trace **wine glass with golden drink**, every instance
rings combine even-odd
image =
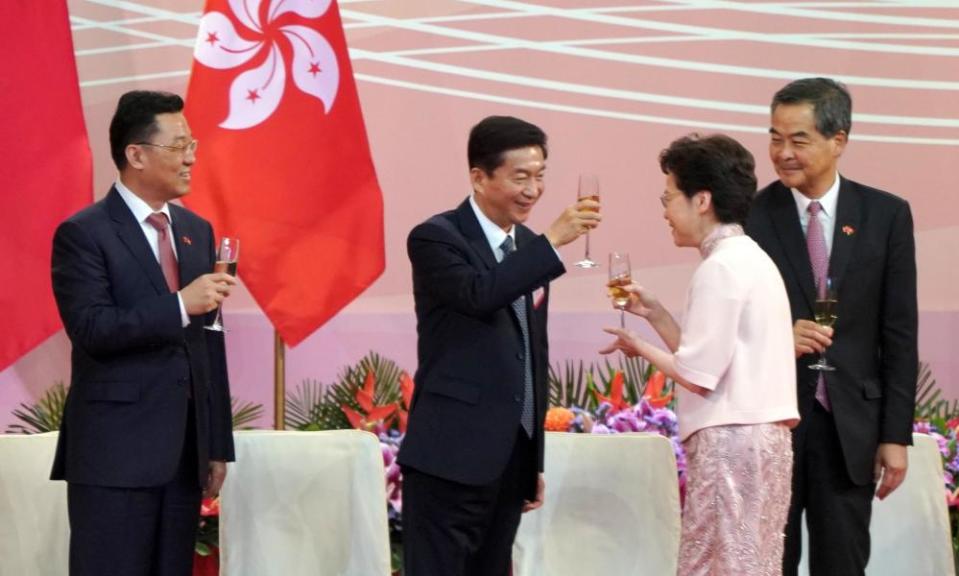
[[[236,276],[240,244],[238,238],[223,237],[220,242],[216,260],[213,271],[216,273],[226,273],[232,276]],[[221,321],[222,307],[222,303],[218,308],[213,324],[204,326],[205,329],[213,331],[222,332],[226,331]]]
[[[822,326],[832,328],[837,319],[837,311],[838,299],[836,291],[833,286],[832,278],[825,278],[825,285],[824,289],[817,290],[817,299],[814,306],[814,316],[816,323]],[[836,369],[826,361],[824,350],[820,355],[818,362],[809,366],[812,370],[827,371],[833,371]]]
[[[611,252],[609,256],[609,279],[607,285],[609,295],[613,302],[614,308],[619,309],[621,313],[621,328],[625,328],[625,310],[629,302],[630,293],[623,288],[632,282],[630,261],[628,253]]]
[[[598,176],[590,174],[584,174],[579,176],[578,199],[586,198],[598,202],[600,201]],[[576,266],[582,268],[593,268],[599,265],[590,258],[590,235],[587,229],[585,241],[585,256],[583,260],[576,262]],[[598,212],[599,208],[589,208],[585,210]]]

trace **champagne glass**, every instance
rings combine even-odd
[[[600,198],[598,177],[591,174],[584,174],[579,176],[578,199],[587,198],[594,201],[599,202]],[[590,258],[590,235],[587,229],[585,241],[585,256],[583,260],[576,262],[576,266],[582,268],[593,268],[599,265]],[[599,208],[589,208],[585,210],[598,212]]]
[[[826,327],[832,327],[837,319],[837,315],[838,297],[833,285],[832,279],[827,277],[824,281],[826,286],[817,290],[817,298],[814,308],[814,317],[817,324]],[[836,369],[826,361],[824,350],[820,355],[818,362],[809,366],[810,369],[822,371],[833,371]]]
[[[236,275],[240,244],[238,238],[227,237],[223,237],[220,242],[214,269],[214,273],[226,273],[232,276]],[[222,308],[222,304],[217,307],[217,312],[213,324],[204,326],[205,329],[220,332],[226,332],[221,320]]]
[[[631,269],[629,257],[628,253],[611,252],[609,256],[609,279],[607,286],[609,295],[612,299],[614,307],[620,310],[621,314],[621,328],[625,328],[625,310],[629,302],[630,294],[623,287],[631,283]]]

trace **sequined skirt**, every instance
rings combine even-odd
[[[781,576],[785,526],[790,502],[793,458],[790,430],[784,424],[770,424],[715,426],[698,431],[684,442],[687,459],[687,491],[683,514],[678,576]]]

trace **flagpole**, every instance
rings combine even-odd
[[[274,401],[275,409],[275,430],[285,430],[285,345],[278,331],[274,330],[274,381],[275,397]]]

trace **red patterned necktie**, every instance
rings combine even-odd
[[[147,217],[147,222],[157,230],[158,234],[158,251],[159,261],[167,284],[171,292],[177,292],[179,285],[179,278],[177,261],[173,249],[169,232],[169,223],[167,215],[161,212],[156,212]]]
[[[808,252],[816,286],[816,298],[825,297],[829,258],[823,228],[818,216],[822,207],[818,201],[812,201],[808,207],[809,217],[806,240]],[[824,375],[820,370],[818,377],[815,393],[815,398],[828,411],[832,411],[824,380]]]

